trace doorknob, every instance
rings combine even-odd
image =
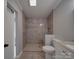
[[[4,48],[8,47],[10,45],[8,44],[4,44]]]

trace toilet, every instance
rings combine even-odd
[[[55,50],[53,46],[51,46],[52,39],[54,38],[54,35],[50,35],[49,34],[45,35],[45,47],[44,45],[42,49],[45,53],[45,59],[52,59],[52,56]]]
[[[45,53],[52,54],[54,50],[55,49],[51,46],[43,46],[43,50]]]

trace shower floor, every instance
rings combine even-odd
[[[41,44],[36,44],[38,43],[34,44],[36,43],[28,44],[30,43],[26,44],[25,48],[24,48],[22,56],[21,55],[20,59],[45,59],[44,52],[43,53],[42,48],[43,44],[39,43]]]

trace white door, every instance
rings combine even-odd
[[[13,13],[11,9],[6,6],[4,14],[5,14],[4,17],[5,15],[4,20],[4,44],[8,44],[8,46],[4,48],[4,59],[14,59],[14,38],[15,40],[14,35],[14,22],[15,16],[14,18],[15,14],[14,11]]]

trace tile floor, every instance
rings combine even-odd
[[[25,48],[24,48],[22,56],[21,55],[20,59],[45,59],[44,52],[43,53],[42,48],[43,44],[36,44],[32,43],[34,44],[26,44]]]

